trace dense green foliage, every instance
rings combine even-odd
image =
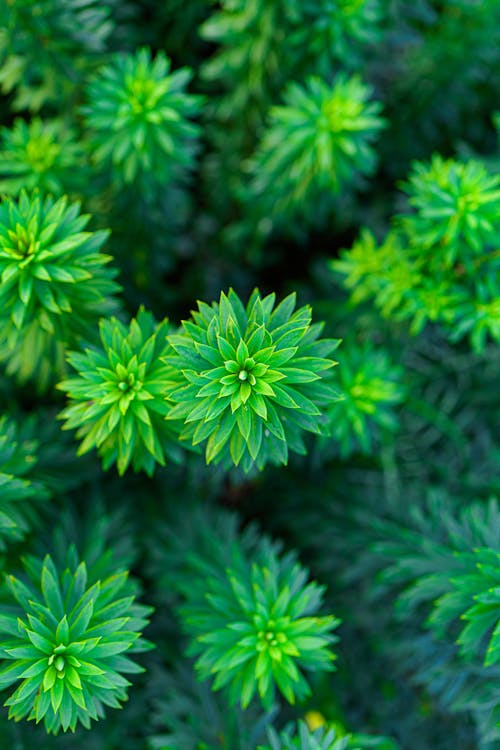
[[[500,173],[500,3],[496,0],[0,0],[0,745],[22,750],[500,750]]]
[[[57,386],[70,394],[70,404],[59,416],[66,419],[65,428],[79,427],[77,436],[84,439],[79,449],[80,455],[96,446],[103,459],[105,469],[116,462],[119,473],[123,474],[131,462],[135,470],[143,469],[151,475],[156,462],[165,464],[165,454],[171,454],[175,460],[180,452],[165,418],[169,412],[165,399],[165,392],[172,379],[160,359],[168,351],[167,336],[169,329],[168,320],[156,325],[152,315],[141,309],[131,323],[128,331],[118,319],[100,320],[100,331],[102,348],[86,349],[84,354],[73,352],[68,354],[68,362],[78,372],[78,376],[61,382]]]
[[[104,705],[116,707],[126,698],[126,687],[131,684],[120,673],[132,673],[142,670],[127,657],[120,654],[144,650],[147,642],[139,640],[140,632],[147,624],[151,608],[133,604],[134,597],[127,586],[127,572],[115,573],[102,580],[91,582],[85,561],[78,564],[76,549],[69,547],[67,567],[58,571],[49,554],[42,560],[32,557],[25,558],[24,564],[30,580],[27,584],[11,575],[6,578],[9,593],[17,606],[2,616],[0,628],[3,637],[0,646],[2,658],[9,661],[0,673],[0,683],[3,689],[21,681],[6,703],[9,707],[9,717],[19,720],[25,717],[44,722],[47,731],[55,734],[60,730],[74,729],[78,721],[90,727],[90,719],[102,718]]]
[[[175,404],[166,417],[170,420],[183,419],[185,427],[179,439],[192,439],[193,446],[207,439],[206,460],[240,464],[247,473],[254,463],[262,470],[267,461],[274,463],[287,463],[289,448],[299,453],[306,453],[301,430],[319,433],[325,420],[321,409],[336,400],[336,393],[328,381],[329,369],[336,364],[329,356],[340,342],[332,339],[317,339],[323,326],[311,323],[311,309],[305,306],[294,312],[296,296],[292,294],[275,307],[275,294],[262,298],[256,289],[245,306],[231,289],[227,296],[222,292],[219,303],[210,307],[201,303],[191,322],[183,322],[183,333],[171,336],[167,339],[175,352],[164,360],[172,369],[171,383],[165,387],[167,398]]]

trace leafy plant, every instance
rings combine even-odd
[[[0,581],[0,687],[8,704],[0,713],[0,744],[15,750],[340,750],[395,750],[395,737],[404,750],[496,750],[500,739],[499,584],[500,522],[499,436],[500,296],[499,142],[500,2],[493,0],[6,0],[0,3],[0,253],[0,567],[16,575]],[[125,703],[135,650],[149,648],[140,635],[151,611],[139,605],[140,585],[127,570],[142,576],[158,612],[147,634],[155,644],[122,711],[107,710]]]
[[[39,188],[41,192],[59,196],[67,191],[72,192],[81,178],[79,168],[83,160],[83,150],[76,140],[75,133],[61,120],[51,120],[43,121],[39,118],[35,118],[28,123],[17,117],[12,128],[3,128],[0,156],[0,189],[3,193],[17,195],[23,188],[30,191]]]
[[[207,683],[200,683],[193,672],[192,664],[188,663],[177,667],[174,673],[163,671],[154,675],[158,689],[152,719],[155,732],[149,737],[148,746],[152,750],[164,750],[171,747],[181,750],[190,750],[195,747],[216,748],[223,750],[255,750],[257,742],[265,736],[265,727],[271,718],[269,714],[262,715],[260,706],[256,705],[250,706],[245,710],[235,706],[231,711],[227,711],[227,700],[224,692],[213,693]]]
[[[429,164],[415,163],[407,183],[402,186],[408,197],[409,205],[415,209],[415,214],[399,217],[408,237],[418,238],[419,247],[427,253],[427,259],[438,267],[449,268],[460,262],[469,270],[475,269],[470,264],[473,257],[482,254],[485,248],[491,248],[498,239],[500,228],[497,206],[500,195],[500,176],[490,174],[480,162],[471,160],[463,163],[452,160],[445,160],[436,154]]]
[[[87,89],[87,105],[84,110],[86,125],[89,131],[93,157],[97,165],[112,168],[114,177],[121,183],[129,184],[141,176],[144,190],[151,179],[157,184],[166,184],[179,175],[179,168],[191,170],[194,163],[194,146],[200,130],[191,120],[199,112],[200,98],[184,91],[193,74],[186,68],[170,73],[170,61],[162,51],[153,59],[149,49],[143,48],[133,54],[117,54],[89,83]]]
[[[364,552],[360,551],[356,567],[348,575],[350,586],[355,586],[358,576],[369,567],[371,575],[377,577],[377,585],[371,595],[372,605],[393,603],[388,615],[401,623],[412,623],[413,635],[407,644],[400,642],[397,656],[401,668],[411,670],[415,675],[414,679],[452,711],[471,711],[483,737],[489,741],[499,738],[500,694],[498,687],[498,627],[500,612],[496,595],[499,574],[500,516],[497,500],[474,502],[457,513],[449,499],[440,492],[432,492],[423,508],[416,506],[407,513],[392,514],[385,519],[358,513],[360,528],[364,533]],[[423,627],[428,631],[424,636],[420,631]]]
[[[91,719],[96,720],[104,715],[104,706],[118,707],[126,698],[126,690],[130,683],[122,674],[141,672],[142,668],[129,659],[129,655],[150,647],[139,635],[147,623],[152,609],[135,603],[127,583],[127,572],[120,572],[101,581],[90,582],[85,562],[78,562],[75,547],[70,547],[65,568],[57,569],[49,554],[42,560],[30,556],[25,559],[26,582],[11,575],[5,578],[10,597],[9,607],[0,619],[0,657],[7,662],[0,671],[0,687],[6,688],[18,683],[15,690],[6,702],[9,707],[9,717],[18,721],[26,717],[30,720],[43,721],[47,732],[57,734],[61,729],[74,731],[78,722],[89,728]]]
[[[300,4],[302,21],[294,32],[292,38],[293,44],[298,53],[303,55],[305,62],[315,71],[326,76],[339,64],[349,69],[359,69],[364,56],[374,47],[375,43],[382,41],[382,23],[387,10],[379,0],[306,0]]]
[[[337,639],[333,632],[340,621],[331,616],[318,616],[325,588],[311,582],[307,584],[307,572],[291,553],[279,556],[277,547],[264,538],[253,556],[247,557],[236,543],[231,566],[225,569],[211,564],[209,559],[202,559],[196,565],[204,571],[204,582],[194,587],[181,589],[188,602],[179,609],[183,625],[190,638],[189,654],[198,657],[195,666],[200,679],[215,678],[211,689],[218,690],[227,686],[229,700],[246,708],[257,691],[266,710],[272,707],[276,686],[289,703],[300,702],[311,693],[302,670],[332,670],[335,657],[330,647]]]
[[[253,292],[245,308],[234,291],[230,290],[227,296],[222,292],[219,303],[199,303],[191,321],[183,322],[183,332],[170,335],[168,339],[173,351],[165,360],[172,372],[172,379],[167,385],[166,396],[172,405],[167,416],[168,420],[184,420],[179,439],[192,441],[193,446],[206,441],[206,461],[210,462],[240,465],[246,473],[255,465],[261,469],[267,462],[286,463],[289,448],[299,453],[306,452],[301,431],[324,432],[325,416],[322,412],[337,396],[330,383],[328,371],[335,363],[328,357],[340,343],[335,339],[319,339],[322,324],[311,324],[311,309],[304,306],[295,311],[296,295],[290,295],[275,308],[275,294],[262,298],[257,290]]]
[[[467,659],[483,651],[483,643],[487,643],[483,663],[488,667],[500,661],[500,599],[498,595],[498,581],[500,577],[500,551],[488,548],[478,548],[471,554],[463,554],[458,558],[464,569],[463,575],[451,578],[451,590],[435,601],[434,610],[429,620],[429,624],[437,634],[445,631],[454,620],[460,619],[466,622],[459,635],[457,641],[462,656]]]
[[[67,359],[78,375],[59,383],[58,388],[68,393],[69,404],[59,417],[66,420],[63,429],[78,428],[77,437],[83,440],[77,452],[81,455],[96,447],[106,469],[116,463],[119,473],[123,474],[131,462],[135,471],[143,469],[151,475],[157,462],[164,466],[166,456],[178,461],[180,453],[170,426],[164,421],[169,411],[163,395],[170,383],[170,371],[160,360],[169,350],[166,342],[169,326],[167,319],[157,325],[152,315],[142,308],[128,328],[115,318],[100,321],[101,345],[85,349],[84,353],[70,352]]]
[[[221,5],[200,27],[200,33],[205,40],[218,45],[216,53],[203,63],[201,70],[203,77],[209,81],[217,84],[222,91],[216,105],[216,118],[225,122],[237,120],[243,115],[248,119],[241,127],[243,137],[260,125],[272,98],[285,78],[283,67],[285,62],[282,58],[280,40],[291,19],[301,16],[294,0],[252,0],[248,3],[241,0],[232,0]]]
[[[468,334],[476,351],[483,351],[489,336],[498,342],[500,336],[497,279],[500,260],[496,248],[500,230],[499,216],[496,207],[499,197],[500,177],[490,174],[480,163],[473,161],[462,163],[435,156],[430,164],[415,164],[408,181],[403,187],[416,212],[396,216],[393,228],[378,248],[372,233],[365,231],[351,250],[343,253],[340,259],[332,262],[332,268],[344,276],[345,287],[353,290],[353,303],[372,298],[384,316],[410,321],[412,334],[420,333],[428,321],[438,322],[448,329],[450,338],[455,341]]]
[[[332,86],[317,77],[310,77],[304,85],[289,83],[283,96],[284,104],[271,109],[269,122],[251,163],[252,182],[251,189],[251,200],[263,202],[263,213],[282,221],[303,217],[313,225],[321,213],[321,203],[331,204],[332,197],[352,184],[359,185],[361,176],[372,174],[376,165],[376,155],[372,145],[384,123],[380,116],[381,104],[369,100],[372,92],[371,87],[363,84],[358,76],[349,77],[339,73]]]
[[[374,346],[371,342],[357,343],[348,343],[341,348],[340,365],[336,373],[338,380],[338,389],[341,399],[333,405],[329,411],[332,437],[340,446],[341,455],[345,457],[358,449],[365,453],[373,451],[375,442],[380,438],[380,434],[395,432],[398,426],[398,418],[395,412],[396,407],[404,400],[403,368],[393,363],[388,354],[381,346]]]
[[[63,371],[65,349],[83,339],[92,340],[95,323],[99,317],[117,309],[117,304],[113,297],[119,287],[113,280],[117,271],[106,267],[112,259],[100,251],[106,239],[106,231],[84,232],[90,216],[80,215],[79,203],[69,204],[67,198],[55,199],[22,192],[18,200],[6,199],[0,206],[0,304],[0,361],[7,364],[7,373],[15,376],[22,382],[35,378],[38,389],[43,390]]]
[[[340,737],[337,735],[334,729],[328,730],[320,728],[312,732],[303,721],[299,723],[296,729],[290,725],[279,734],[272,729],[269,734],[269,744],[263,746],[259,746],[259,750],[347,750],[350,746],[348,736]]]
[[[265,745],[259,745],[258,750],[367,750],[371,748],[378,750],[396,750],[396,745],[389,738],[340,734],[335,728],[321,727],[315,730],[310,729],[304,721],[299,721],[297,726],[289,725],[279,734],[272,728],[268,730],[269,742]]]
[[[14,109],[37,111],[46,103],[60,101],[62,93],[69,98],[74,92],[75,82],[81,80],[82,71],[97,57],[103,54],[114,28],[111,10],[116,0],[110,0],[105,4],[90,0],[18,0],[2,4],[0,11],[0,26],[3,31],[0,44],[0,59],[2,67],[0,82],[4,93],[15,92]]]

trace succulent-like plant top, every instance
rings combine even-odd
[[[279,735],[272,727],[268,731],[269,743],[263,746],[259,745],[258,750],[364,750],[370,748],[374,750],[398,750],[396,745],[390,738],[340,733],[335,728],[321,727],[311,730],[304,721],[299,721],[296,727],[292,724],[288,725]]]
[[[152,609],[135,603],[127,579],[127,572],[122,571],[90,585],[85,562],[58,569],[49,555],[42,560],[30,556],[25,559],[26,577],[22,580],[10,575],[5,577],[10,599],[0,618],[0,658],[3,663],[0,673],[0,689],[19,683],[5,704],[9,707],[9,718],[43,721],[47,732],[57,734],[60,729],[74,731],[78,722],[89,728],[91,719],[96,720],[104,715],[103,706],[119,707],[126,698],[126,690],[130,683],[122,674],[141,672],[142,668],[131,660],[128,654],[150,649],[150,644],[139,637],[147,622]]]
[[[136,471],[143,469],[149,474],[153,473],[156,462],[164,464],[166,455],[177,461],[181,453],[170,425],[164,420],[169,411],[164,395],[169,383],[170,369],[160,360],[169,350],[166,339],[170,328],[167,319],[157,325],[151,313],[141,308],[128,327],[115,318],[100,321],[101,346],[85,349],[84,353],[70,352],[67,359],[78,375],[62,381],[57,387],[69,394],[69,404],[60,416],[66,419],[63,429],[78,428],[77,437],[84,438],[77,452],[82,455],[96,446],[106,469],[116,462],[119,474],[123,474],[131,462]]]
[[[192,147],[200,129],[190,119],[198,113],[200,97],[188,94],[185,89],[193,74],[186,68],[170,73],[170,61],[163,52],[159,52],[153,60],[149,49],[143,48],[132,54],[118,53],[90,82],[87,89],[88,104],[85,109],[85,119],[94,148],[94,157],[97,163],[112,166],[116,177],[121,182],[129,184],[138,176],[143,175],[164,184],[172,180],[178,167],[191,167],[194,154]]]
[[[266,206],[270,215],[277,217],[304,216],[313,221],[318,208],[317,200],[321,198],[329,200],[347,185],[359,182],[360,176],[370,174],[376,165],[376,156],[372,143],[385,122],[380,116],[381,106],[378,102],[369,100],[373,90],[356,76],[339,75],[332,86],[318,77],[310,77],[304,85],[290,82],[285,91],[283,105],[271,108],[270,123],[251,162],[253,181],[251,187],[252,200],[257,200]]]
[[[499,280],[500,258],[498,248],[500,237],[500,176],[489,173],[482,164],[473,160],[465,162],[446,160],[437,155],[428,163],[415,163],[408,181],[402,185],[415,211],[394,217],[393,226],[379,247],[370,231],[364,230],[350,251],[342,252],[340,259],[332,261],[331,266],[345,277],[344,283],[352,292],[352,301],[357,302],[372,297],[384,316],[411,321],[411,333],[420,333],[428,321],[438,322],[448,329],[450,340],[456,341],[469,334],[473,349],[483,351],[489,338],[500,341],[500,323]]]
[[[264,539],[253,558],[236,553],[232,567],[222,570],[209,566],[203,586],[205,591],[204,598],[199,586],[194,586],[191,593],[186,590],[188,601],[180,610],[184,626],[191,639],[188,654],[197,656],[196,669],[201,679],[215,678],[212,686],[215,691],[227,685],[229,700],[246,708],[257,692],[266,710],[270,709],[274,701],[276,686],[289,703],[300,702],[310,694],[310,688],[302,670],[332,671],[335,656],[330,647],[339,639],[333,632],[340,622],[334,616],[318,616],[325,588],[307,580],[309,574],[297,561],[293,554],[278,555],[277,546]]]
[[[23,191],[18,200],[6,199],[0,204],[0,359],[7,362],[7,371],[23,381],[36,376],[38,385],[43,388],[64,368],[64,352],[67,345],[74,345],[81,337],[90,340],[95,336],[94,327],[99,317],[118,307],[113,297],[119,287],[113,280],[117,271],[106,267],[112,259],[100,251],[108,233],[84,231],[90,216],[80,214],[79,203],[69,204],[66,198],[55,200],[51,197],[43,198],[36,193],[30,196]]]
[[[76,186],[76,178],[81,182],[83,155],[83,149],[76,141],[74,132],[61,120],[42,121],[37,117],[28,123],[18,117],[11,128],[2,128],[0,159],[0,192],[15,195],[23,189],[32,190],[36,188],[54,195],[60,195]]]
[[[463,569],[452,576],[450,583],[450,590],[435,601],[433,611],[428,620],[428,624],[440,638],[461,620],[463,625],[456,641],[464,658],[469,659],[480,654],[484,659],[485,667],[500,664],[500,550],[486,547],[480,547],[471,552],[455,553],[457,563]]]
[[[410,205],[416,209],[416,214],[399,217],[409,237],[420,250],[426,250],[426,262],[430,262],[435,270],[452,267],[458,260],[472,271],[476,266],[468,267],[468,262],[500,241],[500,175],[489,173],[481,163],[473,160],[461,162],[435,155],[429,164],[415,162],[407,182],[402,186],[407,194]]]
[[[349,743],[349,736],[339,737],[334,729],[329,729],[319,728],[315,730],[310,730],[305,722],[300,721],[296,728],[293,726],[288,726],[279,734],[273,729],[269,729],[269,742],[265,745],[259,745],[258,750],[347,750],[352,747]]]
[[[329,379],[329,371],[336,363],[329,357],[339,344],[337,339],[319,339],[322,324],[311,324],[311,309],[307,306],[295,310],[296,295],[292,294],[275,307],[275,294],[262,298],[256,289],[245,307],[235,292],[230,290],[228,296],[222,292],[219,303],[208,305],[202,302],[190,321],[183,322],[183,331],[168,338],[173,351],[164,361],[172,367],[172,377],[166,395],[171,407],[167,419],[184,421],[180,437],[196,445],[206,441],[206,461],[241,465],[246,473],[255,464],[260,470],[268,461],[278,464],[287,462],[288,449],[304,454],[303,431],[320,433],[325,431],[324,409],[338,396]]]

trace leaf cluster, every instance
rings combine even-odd
[[[18,685],[5,704],[9,706],[9,717],[18,721],[24,717],[39,722],[43,720],[47,732],[57,734],[60,730],[75,729],[78,722],[89,728],[91,719],[96,720],[104,715],[104,706],[118,707],[126,698],[126,689],[131,683],[122,675],[142,670],[128,655],[149,648],[150,644],[140,638],[140,632],[147,624],[151,609],[134,603],[134,596],[128,596],[127,571],[121,571],[101,581],[90,582],[85,562],[79,562],[75,547],[70,547],[65,567],[58,570],[49,554],[43,560],[30,556],[24,559],[25,580],[10,575],[5,578],[10,601],[0,620],[0,656],[6,662],[0,672],[0,684],[2,688]]]

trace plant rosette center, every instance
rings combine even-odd
[[[158,104],[159,99],[164,90],[157,81],[150,79],[133,79],[129,85],[129,96],[127,104],[133,114],[143,116],[153,113]]]
[[[52,142],[48,138],[40,139],[29,141],[26,146],[26,156],[30,166],[36,173],[43,173],[49,170],[54,164],[60,153],[60,149],[58,145]]]
[[[286,629],[290,624],[290,618],[283,617],[266,621],[261,617],[257,616],[254,618],[255,636],[255,648],[261,658],[266,657],[272,661],[281,662],[284,654],[291,656],[298,656],[299,652],[295,646],[289,640],[286,633]]]
[[[37,232],[31,227],[26,228],[18,224],[14,230],[8,230],[8,235],[9,245],[4,245],[4,250],[14,258],[21,261],[23,265],[32,260],[38,252],[40,246],[40,242],[37,238]]]
[[[122,364],[117,364],[114,378],[116,390],[113,398],[119,402],[120,411],[125,414],[130,404],[142,390],[146,366],[144,363],[138,364],[135,355],[126,367]]]
[[[234,352],[233,357],[224,361],[224,366],[225,370],[228,374],[222,376],[219,381],[222,387],[220,396],[232,396],[232,408],[234,412],[238,406],[247,402],[252,393],[253,388],[260,383],[262,389],[262,382],[269,370],[269,365],[262,362],[258,362],[254,357],[249,355],[249,351],[245,342],[242,339]]]

